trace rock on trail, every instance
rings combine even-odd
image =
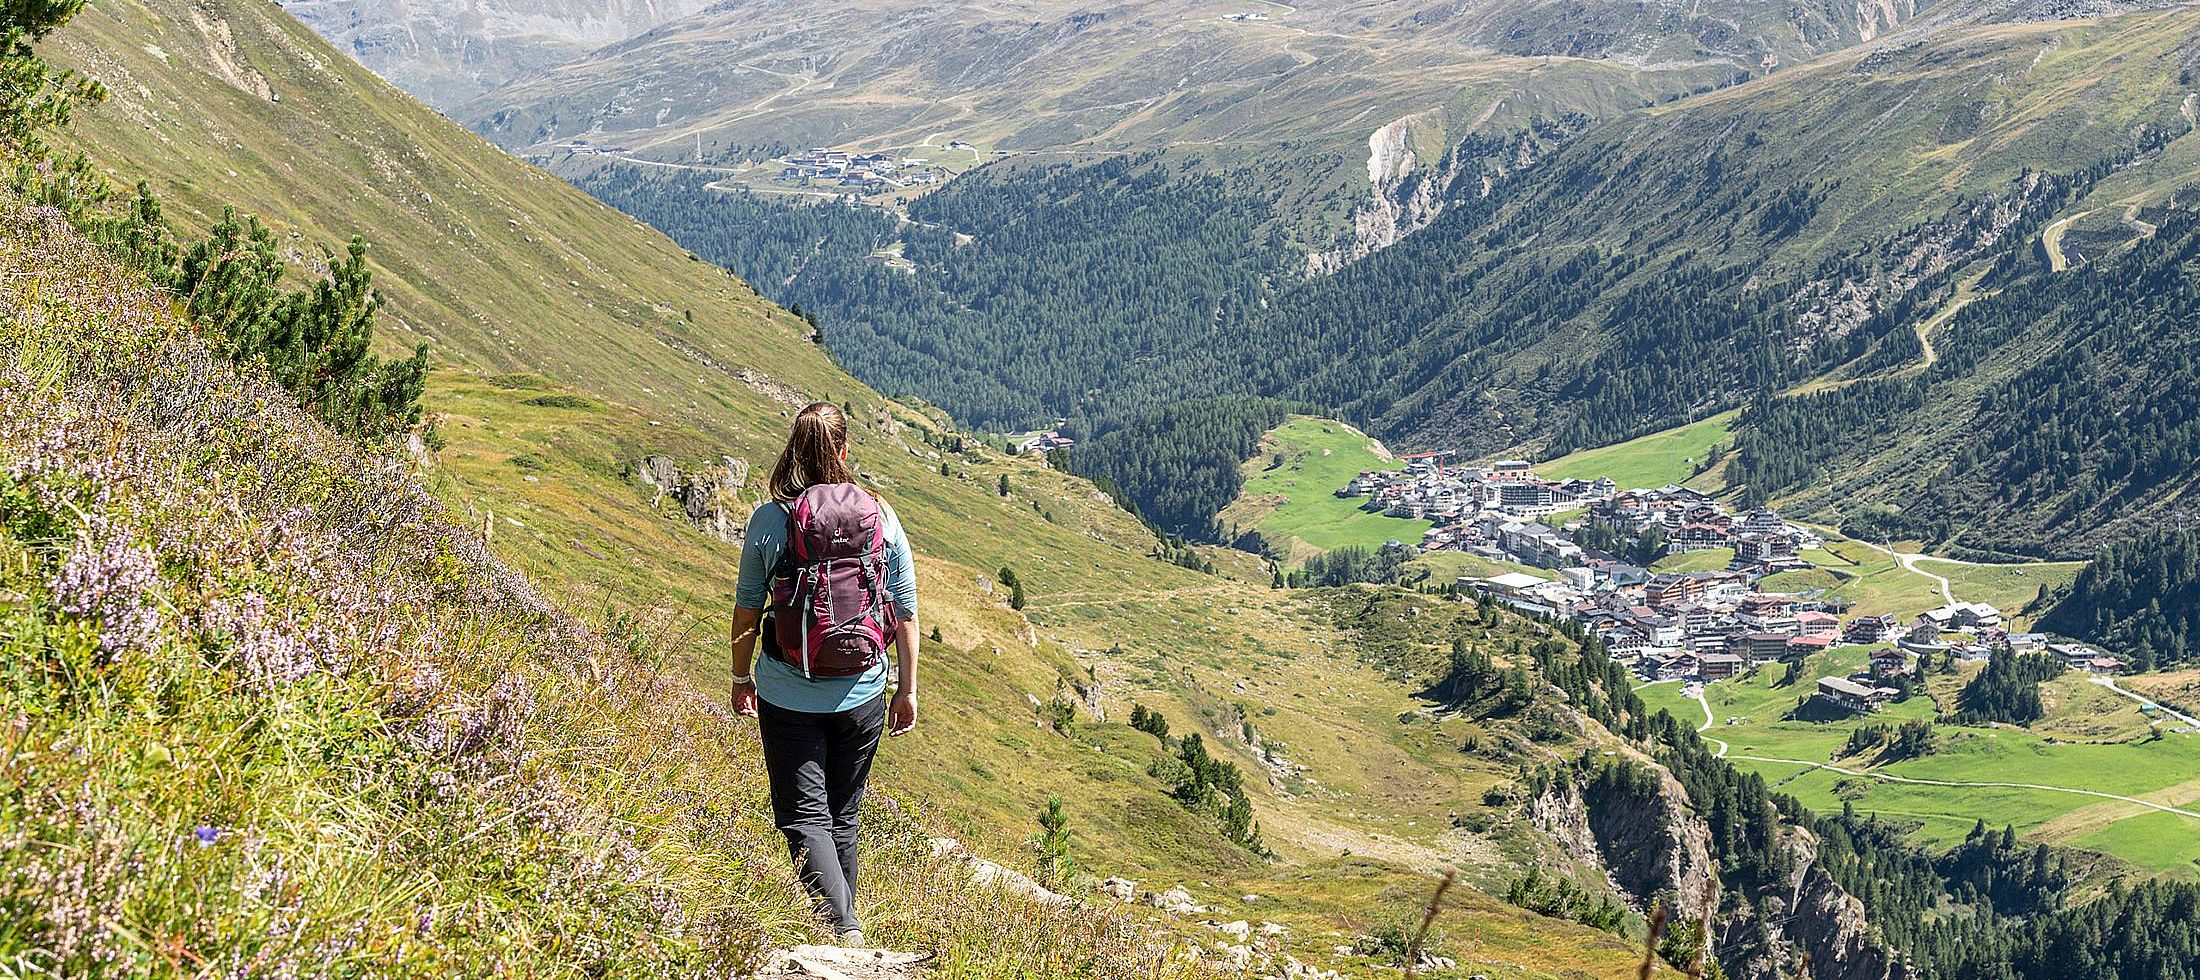
[[[759,980],[770,978],[815,978],[819,980],[912,980],[923,976],[926,967],[933,958],[932,954],[804,945],[774,953],[755,977]]]

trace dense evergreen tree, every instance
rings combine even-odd
[[[1929,754],[1934,749],[1934,735],[1932,721],[1925,719],[1910,719],[1897,725],[1881,724],[1867,724],[1852,730],[1839,755],[1852,758],[1869,754],[1871,763],[1884,764]]]
[[[1164,715],[1146,708],[1143,704],[1134,704],[1129,723],[1134,729],[1151,734],[1165,743],[1170,742],[1170,727]]]
[[[1220,398],[1169,402],[1093,437],[1061,455],[1062,468],[1118,487],[1135,503],[1135,511],[1165,532],[1221,541],[1225,534],[1215,523],[1215,515],[1237,496],[1243,485],[1242,462],[1255,454],[1262,435],[1303,406],[1267,399]]]
[[[97,82],[56,66],[36,54],[33,44],[69,21],[82,9],[86,0],[6,0],[0,3],[0,148],[15,166],[29,166],[47,155],[44,133],[65,125],[75,107],[102,99],[107,91]]]
[[[1965,684],[1957,699],[1958,712],[1951,719],[1959,724],[1976,724],[1988,722],[2027,724],[2044,716],[2045,710],[2039,691],[2039,684],[2060,675],[2067,668],[2059,658],[2050,654],[2017,654],[2002,649],[1993,655],[1987,667]]]
[[[1608,894],[1592,892],[1566,877],[1545,875],[1532,865],[1526,875],[1516,879],[1508,886],[1505,897],[1508,903],[1552,917],[1573,920],[1605,931],[1618,931],[1625,917],[1625,910]]]
[[[2041,622],[2043,628],[2104,644],[2142,670],[2200,659],[2200,530],[2172,530],[2148,534],[2102,550]]]
[[[1090,164],[981,169],[911,203],[907,222],[872,208],[790,203],[760,195],[707,190],[707,177],[605,167],[578,181],[583,190],[657,227],[703,258],[734,270],[773,299],[800,305],[827,325],[826,345],[853,373],[888,392],[920,394],[981,429],[1017,430],[1064,417],[1118,422],[1171,400],[1243,390],[1232,378],[1211,370],[1160,378],[1153,366],[1208,363],[1211,348],[1232,341],[1227,325],[1258,305],[1295,257],[1273,230],[1275,210],[1264,200],[1235,193],[1222,177],[1181,172],[1148,154]]]

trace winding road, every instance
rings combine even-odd
[[[2091,214],[2094,209],[2088,209],[2058,219],[2051,223],[2042,231],[2040,241],[2049,261],[2050,271],[2061,272],[2069,269],[2069,264],[2061,247],[2062,238],[2072,223]]]
[[[1921,559],[1960,565],[1975,565],[1979,563],[1927,555],[1920,555],[1898,552],[1891,548],[1860,539],[1853,539],[1865,546],[1894,558],[1902,569],[1935,581],[1946,604],[1953,605],[1956,601],[1949,578],[1919,569],[1915,563]]]
[[[1702,707],[1705,717],[1704,721],[1696,730],[1700,734],[1711,728],[1715,722],[1715,717],[1702,688],[1699,684],[1695,691],[1694,699]],[[1731,748],[1728,742],[1704,734],[1703,738],[1717,746],[1716,757],[1726,758]]]
[[[2091,679],[2091,682],[2138,702],[2144,706],[2149,706],[2200,731],[2200,720],[2180,711],[2158,703],[2118,685],[2112,676],[2099,676]]]

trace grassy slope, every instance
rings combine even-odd
[[[1290,419],[1264,435],[1257,455],[1243,464],[1244,484],[1238,497],[1218,516],[1225,527],[1257,530],[1275,551],[1296,564],[1324,551],[1349,546],[1376,550],[1392,539],[1416,545],[1432,522],[1391,517],[1361,510],[1367,498],[1338,498],[1333,493],[1364,470],[1399,470],[1404,465],[1357,429],[1335,420],[1301,416]],[[1433,581],[1447,584],[1465,574],[1482,577],[1521,571],[1548,578],[1549,572],[1457,552],[1428,552],[1409,564]]]
[[[1461,857],[1435,828],[1445,807],[1475,786],[1443,764],[1445,754],[1393,722],[1412,702],[1392,684],[1328,645],[1283,596],[1146,559],[1151,537],[1081,481],[981,450],[952,461],[947,478],[913,428],[940,424],[885,402],[841,374],[800,334],[793,319],[647,230],[487,147],[339,57],[269,4],[240,0],[204,4],[116,2],[94,6],[53,47],[115,88],[114,102],[79,119],[88,150],[119,173],[149,173],[176,217],[203,222],[224,201],[247,201],[303,248],[363,230],[370,235],[395,339],[430,338],[442,363],[428,397],[450,442],[428,478],[470,522],[496,513],[495,548],[577,609],[638,609],[680,678],[709,693],[723,684],[716,635],[732,584],[733,550],[670,520],[627,475],[639,456],[658,451],[692,463],[731,454],[764,464],[784,424],[784,389],[847,400],[857,411],[857,463],[900,507],[920,550],[926,617],[948,641],[933,653],[925,733],[887,750],[885,786],[996,856],[1016,861],[1031,813],[1051,790],[1064,794],[1081,829],[1079,855],[1093,870],[1147,872],[1161,884],[1202,879],[1202,899],[1223,898],[1289,869],[1256,868],[1166,799],[1143,770],[1153,751],[1109,725],[1071,739],[1037,730],[1024,698],[1048,699],[1064,677],[1100,676],[1115,718],[1135,696],[1178,718],[1180,731],[1210,729],[1230,708],[1217,693],[1290,664],[1296,685],[1241,696],[1322,780],[1323,792],[1288,799],[1251,780],[1270,843],[1298,862],[1376,846],[1374,833],[1397,834],[1383,873],[1415,890],[1405,872]],[[1625,971],[1628,958],[1584,932],[1541,925],[1550,952],[1609,976]],[[509,370],[534,371],[588,400],[583,408],[529,405],[533,393],[488,383]],[[1013,565],[1033,593],[1028,622],[978,587],[979,571]],[[1342,887],[1310,898],[1333,927],[1389,913]],[[1490,913],[1459,926],[1522,934],[1518,915]],[[1018,495],[1004,500],[990,491],[998,474],[1012,471]],[[256,95],[256,78],[267,79],[280,102]]]
[[[1537,465],[1538,474],[1554,479],[1610,477],[1623,488],[1653,488],[1672,483],[1686,483],[1697,475],[1695,465],[1713,445],[1728,442],[1737,412],[1729,412],[1694,423],[1606,447],[1583,450]]]
[[[1921,559],[1916,564],[1919,569],[1948,578],[1956,595],[1964,600],[1987,602],[2014,616],[2034,602],[2043,585],[2052,592],[2069,586],[2085,566],[2084,562],[1972,565]],[[2018,625],[2029,625],[2033,616],[2019,616]]]
[[[73,976],[192,977],[221,973],[565,977],[746,974],[763,951],[818,935],[784,863],[764,799],[755,734],[695,693],[661,683],[650,643],[597,632],[557,611],[446,514],[402,466],[336,436],[199,346],[167,301],[74,234],[3,198],[0,205],[0,453],[12,463],[0,477],[0,704],[13,719],[0,802],[0,871],[12,882],[0,955],[11,971]],[[1190,974],[1170,958],[1167,923],[1037,907],[972,885],[968,871],[932,858],[924,829],[906,807],[880,807],[873,817],[864,912],[881,942],[940,950],[942,977]]]
[[[1652,570],[1659,572],[1721,571],[1731,564],[1735,556],[1732,548],[1721,548],[1687,552],[1665,556],[1653,563]]]
[[[1226,526],[1256,529],[1280,551],[1302,561],[1311,554],[1349,545],[1374,548],[1394,539],[1416,544],[1430,523],[1369,513],[1361,509],[1367,498],[1338,498],[1333,493],[1364,470],[1397,470],[1403,465],[1354,427],[1332,420],[1296,416],[1264,435],[1258,454],[1244,465],[1245,481],[1238,499],[1219,516]]]

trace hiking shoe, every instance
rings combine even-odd
[[[836,945],[849,949],[866,949],[864,933],[859,929],[851,929],[838,934],[836,938]]]

